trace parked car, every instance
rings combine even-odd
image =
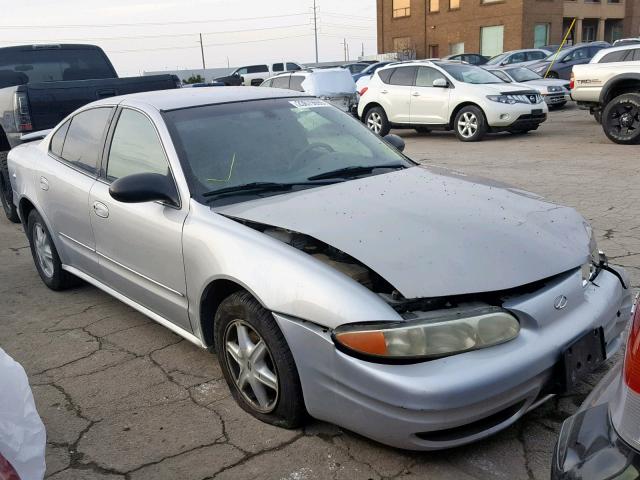
[[[486,64],[489,59],[489,57],[483,55],[472,53],[465,53],[463,54],[457,54],[448,56],[443,58],[443,60],[462,61],[474,65],[482,65]]]
[[[414,128],[419,132],[427,132],[432,129],[454,130],[460,141],[478,141],[488,132],[509,131],[515,133],[522,133],[537,129],[540,123],[546,120],[548,109],[538,91],[518,85],[510,85],[481,67],[449,61],[418,61],[384,67],[375,73],[359,102],[358,115],[369,129],[383,136],[392,128]]]
[[[633,45],[640,44],[640,37],[636,37],[634,38],[629,38],[619,39],[615,41],[614,40],[613,46],[618,47],[616,46]]]
[[[229,75],[218,77],[212,80],[215,83],[221,83],[225,86],[239,86],[244,84],[244,78],[236,71]]]
[[[9,150],[25,141],[32,132],[50,129],[66,116],[81,106],[97,99],[135,92],[178,88],[182,84],[177,76],[169,74],[139,77],[118,78],[116,71],[101,48],[91,45],[62,44],[58,45],[26,45],[0,48],[0,199],[7,218],[14,222],[20,221],[15,207],[11,202],[10,187],[6,161]]]
[[[537,61],[548,57],[549,53],[547,50],[541,49],[523,49],[519,50],[515,50],[502,53],[491,58],[486,63],[487,66],[500,66],[520,64],[526,62]]]
[[[370,64],[366,63],[352,63],[350,64],[342,65],[341,68],[347,69],[352,75],[357,74],[361,72],[370,66]]]
[[[603,49],[596,53],[589,63],[610,63],[619,62],[640,61],[640,44],[630,44]]]
[[[546,59],[533,63],[525,65],[540,75],[547,78],[557,78],[569,80],[574,66],[588,63],[595,54],[607,46],[604,44],[598,44],[592,43],[588,44],[564,49],[559,52],[551,53]]]
[[[552,464],[552,480],[597,480],[620,479],[637,480],[640,476],[640,420],[637,406],[640,402],[640,306],[636,297],[631,329],[626,345],[626,356],[600,382],[584,402],[577,413],[564,421],[554,453]]]
[[[288,89],[300,92],[304,92],[322,99],[345,112],[354,112],[357,104],[356,88],[352,78],[347,69],[340,68],[333,69],[323,69],[319,70],[311,69],[303,70],[293,73],[280,74],[267,80],[260,86],[265,87]]]
[[[268,64],[263,64],[246,66],[240,67],[233,71],[229,76],[241,76],[245,85],[250,86],[259,86],[265,79],[282,72],[291,72],[300,70],[303,68],[298,63],[287,61]],[[229,86],[235,83],[229,82]]]
[[[374,72],[383,67],[394,62],[392,61],[381,61],[383,62],[378,62],[370,65],[359,73],[352,75],[354,82],[357,83],[360,78],[366,77],[370,77]]]
[[[609,63],[592,63],[584,65],[576,65],[573,70],[571,83],[572,87],[571,96],[583,108],[588,108],[597,121],[601,123],[605,134],[611,141],[621,144],[640,144],[640,61],[625,61]]]
[[[71,115],[41,141],[13,149],[8,157],[14,191],[38,273],[48,287],[59,290],[74,284],[77,276],[102,289],[202,348],[214,347],[231,392],[243,409],[265,422],[290,428],[302,424],[305,412],[391,446],[420,450],[446,448],[479,440],[507,427],[553,393],[569,389],[588,369],[577,370],[566,362],[569,347],[585,362],[589,354],[595,366],[594,329],[609,358],[619,347],[632,304],[626,274],[600,256],[589,224],[576,211],[501,184],[419,166],[400,153],[403,141],[394,135],[382,141],[352,117],[307,94],[279,89],[229,87],[138,94],[95,102]]]
[[[558,79],[546,79],[526,67],[514,66],[516,67],[485,68],[490,72],[497,76],[507,83],[519,83],[534,88],[539,91],[549,108],[563,108],[570,99],[570,82]]]

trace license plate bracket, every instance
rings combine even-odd
[[[543,110],[541,109],[532,109],[531,112],[532,115],[541,115],[543,112]]]
[[[605,361],[606,354],[603,329],[601,327],[588,332],[574,342],[564,350],[560,363],[561,367],[559,381],[562,392],[569,390],[585,376],[592,372]]]

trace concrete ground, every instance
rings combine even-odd
[[[573,394],[554,399],[493,438],[460,449],[431,453],[411,453],[388,448],[333,426],[311,420],[303,430],[288,431],[263,424],[244,413],[231,399],[215,355],[202,351],[93,287],[85,286],[59,294],[46,289],[37,276],[22,228],[0,219],[0,346],[24,366],[29,376],[40,414],[48,431],[47,468],[51,479],[243,479],[368,479],[391,478],[414,479],[548,479],[552,451],[561,422],[576,409],[601,373],[592,377]],[[614,263],[628,267],[636,290],[640,284],[640,190],[637,179],[640,160],[637,148],[613,145],[585,112],[572,109],[553,113],[550,120],[537,131],[524,136],[498,135],[476,144],[460,144],[450,132],[420,136],[412,131],[399,132],[407,141],[407,153],[416,160],[508,182],[577,208],[593,224],[599,243]]]

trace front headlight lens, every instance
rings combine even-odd
[[[585,286],[597,276],[599,269],[600,265],[602,262],[601,253],[598,247],[595,239],[592,234],[591,238],[589,248],[590,246],[590,255],[589,259],[586,263],[582,265],[581,269],[583,286]]]
[[[513,339],[518,335],[520,328],[518,320],[512,315],[499,307],[458,308],[424,313],[420,319],[403,322],[361,325],[346,325],[335,330],[334,339],[337,345],[349,353],[382,359],[395,360],[415,360],[435,358],[493,346]]]
[[[536,93],[534,94],[512,94],[490,95],[487,96],[487,99],[496,102],[506,104],[514,104],[518,103],[529,104],[534,104],[539,103],[543,101],[542,97],[540,93]]]

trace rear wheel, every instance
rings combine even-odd
[[[640,94],[632,93],[628,93],[619,96],[610,101],[603,110],[602,117],[602,124],[604,132],[609,139],[614,142],[620,144],[636,144],[640,143]]]
[[[365,125],[372,131],[377,134],[383,137],[389,133],[390,129],[390,125],[384,109],[380,107],[373,107],[366,112],[364,120]]]
[[[300,381],[294,359],[283,335],[270,312],[265,309],[247,292],[236,292],[222,302],[215,316],[215,344],[222,370],[234,398],[243,409],[261,421],[285,428],[297,428],[302,422],[305,415],[305,409]]]
[[[466,142],[472,142],[481,140],[486,133],[487,129],[486,119],[482,111],[479,107],[473,105],[469,105],[462,108],[456,115],[454,122],[455,133],[459,140]]]
[[[8,152],[0,152],[0,200],[6,216],[12,223],[20,223],[20,221],[16,207],[13,201],[13,194],[8,169],[7,160]]]

